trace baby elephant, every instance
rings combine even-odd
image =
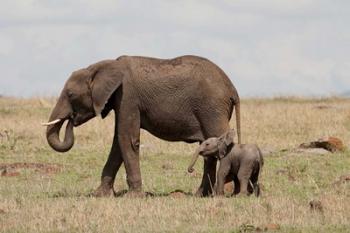
[[[211,156],[217,157],[220,161],[219,169],[217,174],[216,195],[224,195],[224,186],[225,180],[231,180],[233,177],[234,185],[234,193],[235,195],[239,193],[248,195],[254,192],[256,196],[259,196],[260,190],[258,182],[258,178],[263,165],[263,157],[259,148],[253,144],[234,144],[233,140],[234,134],[234,130],[229,130],[228,132],[219,137],[215,137],[209,138],[203,142],[196,151],[189,167],[188,168],[188,172],[193,172],[193,167],[199,155],[203,156],[205,158]]]

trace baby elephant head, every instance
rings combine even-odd
[[[195,152],[193,156],[192,160],[188,168],[188,172],[192,173],[194,170],[193,168],[199,156],[200,155],[206,158],[207,157],[213,156],[218,158],[221,159],[227,154],[228,147],[233,146],[234,130],[232,129],[227,132],[219,137],[212,137],[202,142]]]

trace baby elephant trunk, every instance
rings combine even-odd
[[[199,156],[199,148],[198,148],[193,155],[190,165],[188,167],[188,172],[191,173],[195,170],[193,168]]]

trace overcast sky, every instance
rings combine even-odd
[[[0,11],[0,94],[15,96],[49,96],[58,95],[69,75],[75,70],[104,59],[114,59],[121,55],[139,55],[170,58],[186,54],[194,54],[208,58],[221,67],[231,79],[241,96],[270,96],[289,95],[326,96],[350,91],[350,0],[226,0],[221,1],[191,0],[116,1],[102,0],[2,0]]]

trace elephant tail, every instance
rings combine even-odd
[[[256,148],[258,152],[258,157],[255,162],[255,167],[253,172],[255,173],[254,176],[254,181],[255,181],[253,185],[252,184],[253,190],[254,192],[256,197],[259,197],[261,193],[259,181],[262,170],[264,163],[263,155],[259,147],[256,146]]]
[[[257,147],[259,154],[259,161],[260,171],[261,169],[264,165],[264,158],[263,154],[260,149],[261,148]]]
[[[235,98],[231,97],[232,107],[230,117],[231,117],[232,112],[235,108],[236,127],[238,140],[238,144],[241,144],[241,127],[240,110],[240,100],[238,96]]]
[[[259,172],[259,176],[260,178],[260,174],[261,174],[264,163],[264,160],[263,155],[259,147],[257,147],[259,154],[259,162],[258,160],[259,164],[259,168],[260,167]]]

